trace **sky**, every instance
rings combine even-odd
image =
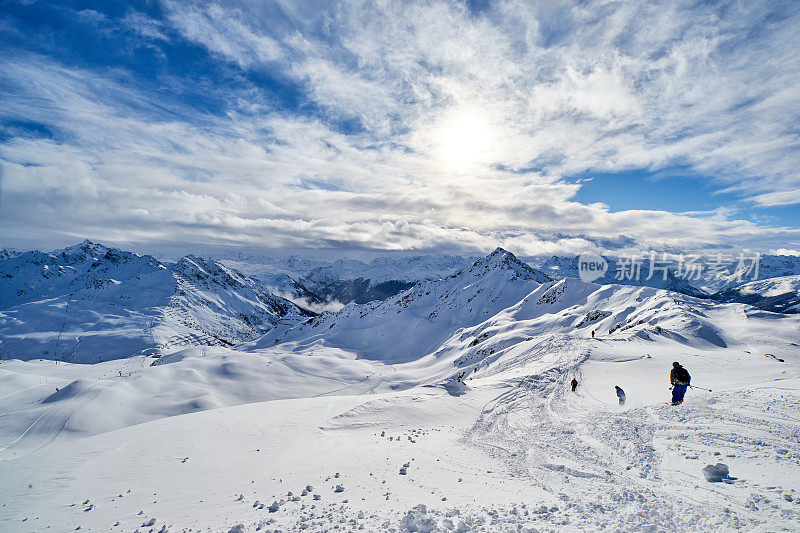
[[[500,246],[523,255],[567,254],[584,252],[746,250],[800,254],[800,2],[658,1],[326,2],[294,0],[230,2],[155,0],[122,2],[28,1],[2,0],[0,11],[0,247],[53,248],[88,239],[137,249],[243,249],[361,251],[481,252]]]

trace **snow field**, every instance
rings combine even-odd
[[[498,252],[459,275],[418,286],[391,299],[327,313],[300,326],[280,325],[259,339],[236,347],[193,347],[162,357],[154,367],[147,356],[87,365],[58,364],[51,361],[3,361],[0,365],[0,479],[0,529],[19,531],[61,530],[326,531],[566,531],[795,531],[800,523],[800,386],[799,317],[762,312],[741,304],[724,305],[645,287],[600,286],[573,280],[550,281]],[[714,390],[690,389],[683,406],[669,406],[668,374],[674,360],[688,368],[694,385]],[[704,467],[726,464],[730,475],[708,482]],[[614,384],[626,390],[627,404],[618,406]],[[574,394],[568,384],[574,376],[580,383]]]

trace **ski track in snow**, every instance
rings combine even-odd
[[[164,525],[171,531],[194,529],[226,530],[241,522],[245,531],[357,529],[422,531],[428,530],[549,531],[606,529],[628,531],[792,530],[800,521],[800,506],[796,504],[797,479],[790,476],[767,483],[756,482],[748,470],[759,464],[785,466],[796,475],[800,461],[800,398],[793,387],[770,386],[716,393],[676,408],[657,404],[620,410],[580,388],[572,394],[567,384],[572,375],[581,375],[592,342],[564,334],[540,342],[517,358],[528,360],[526,371],[509,380],[502,372],[482,378],[472,388],[472,423],[444,426],[401,413],[410,408],[432,417],[428,404],[452,401],[440,392],[371,394],[376,385],[367,384],[347,400],[351,405],[338,414],[333,411],[315,438],[314,449],[326,459],[301,467],[303,475],[291,474],[277,485],[298,492],[297,485],[312,484],[323,500],[281,498],[275,482],[238,502],[232,495],[232,485],[243,495],[248,492],[246,479],[223,481],[224,490],[210,490],[211,509],[200,507],[201,520],[173,511],[145,510],[145,516],[168,515],[155,521],[154,532]],[[77,499],[88,500],[96,507],[62,505],[57,517],[92,530],[122,521],[125,530],[150,522],[133,512],[148,506],[139,495],[133,508],[116,499],[113,510],[108,510],[113,494],[103,495],[86,488]],[[508,496],[449,506],[461,487],[441,480],[458,476],[473,485],[510,483]],[[709,484],[698,479],[699,469],[718,460],[730,465],[734,480],[729,484]],[[293,447],[292,432],[305,430],[296,419],[276,427],[277,434],[269,440],[276,453]],[[202,450],[170,450],[171,456],[189,456],[188,462],[202,461]],[[236,453],[245,453],[259,442],[245,438],[231,442]],[[397,445],[375,444],[379,429],[398,437]],[[48,442],[32,441],[16,452],[32,455]],[[418,495],[432,492],[449,501],[415,503]],[[275,513],[251,507],[256,501],[279,504]],[[342,483],[346,490],[332,503],[335,493],[328,480]],[[412,461],[408,476],[397,477],[396,468]],[[116,484],[137,486],[137,481],[123,477]],[[267,415],[270,403],[251,406]],[[526,362],[511,360],[505,366],[517,369]],[[236,504],[220,502],[221,491]],[[372,374],[350,385],[362,385],[376,374]],[[208,418],[212,425],[222,423],[218,417]],[[409,484],[398,488],[398,477]],[[89,518],[110,516],[96,523]],[[28,530],[17,520],[18,531]],[[63,413],[75,404],[64,404]]]

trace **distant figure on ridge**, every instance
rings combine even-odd
[[[625,405],[626,397],[625,393],[621,387],[617,386],[615,386],[616,394],[619,400],[619,405],[621,406]]]
[[[672,405],[678,405],[682,403],[687,389],[690,385],[691,376],[685,368],[681,366],[679,362],[674,362],[673,367],[670,373],[670,382],[672,386]]]
[[[592,330],[591,333],[591,337],[594,338],[595,336],[595,330]]]
[[[574,377],[571,382],[571,388],[572,392],[575,392],[578,385],[578,382]]]

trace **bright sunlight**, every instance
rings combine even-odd
[[[437,157],[448,170],[466,171],[478,164],[488,162],[492,138],[492,130],[484,114],[476,110],[468,110],[454,113],[445,119],[435,135],[437,143]]]

